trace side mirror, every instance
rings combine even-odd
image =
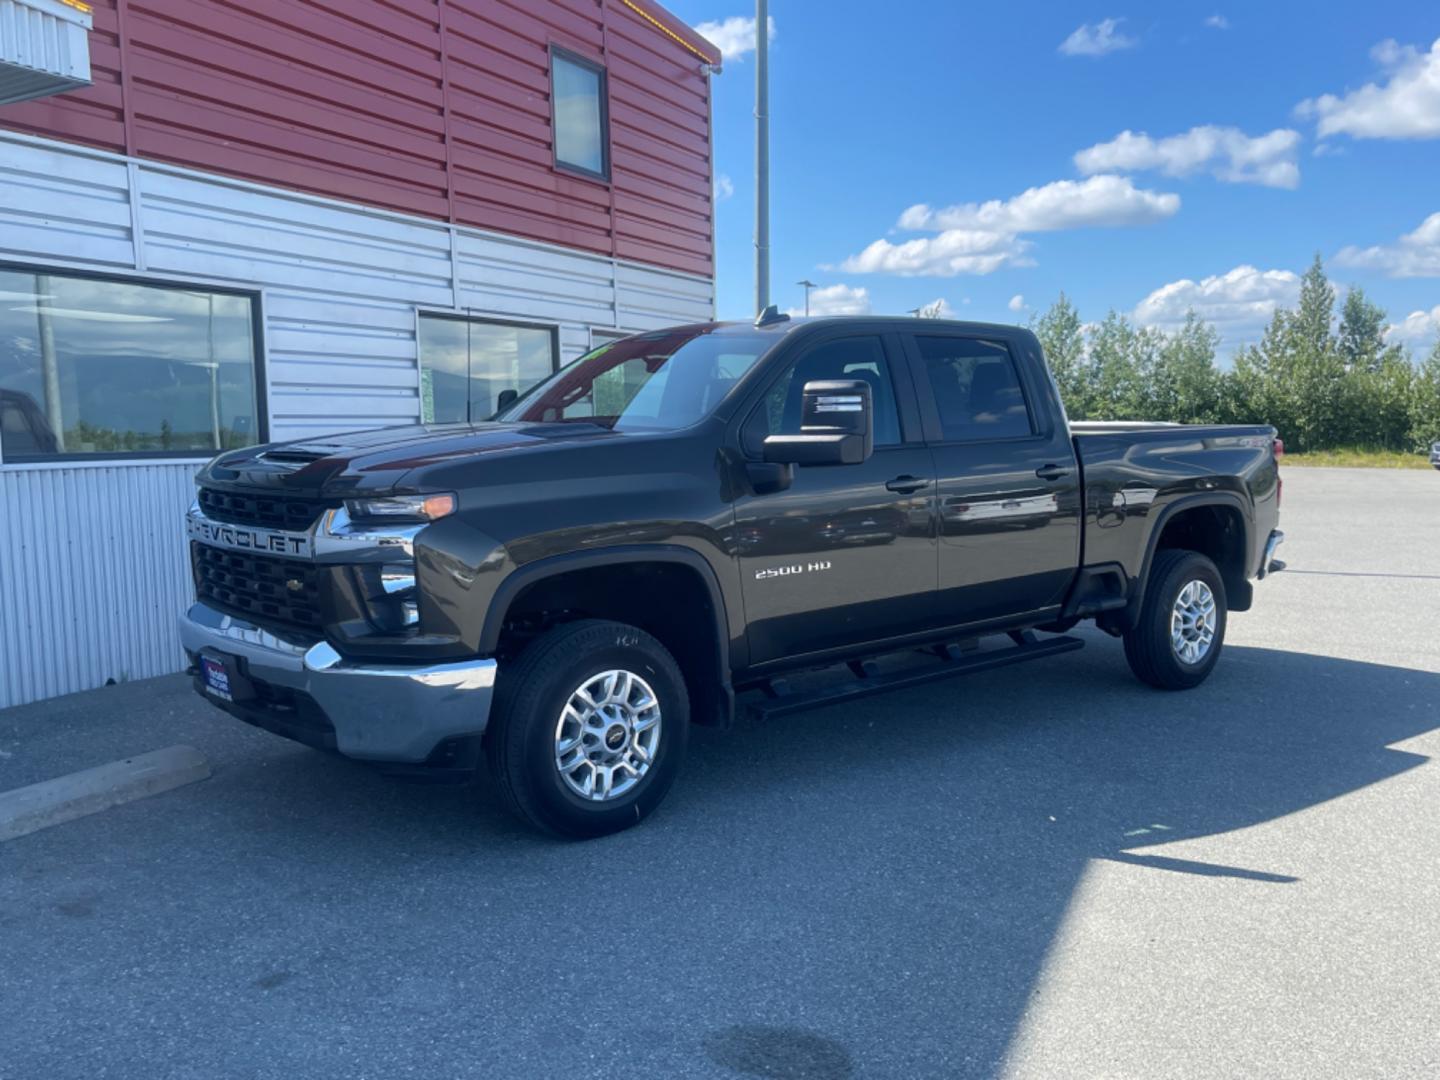
[[[873,406],[871,385],[863,380],[808,381],[803,388],[801,433],[794,435],[769,435],[763,442],[763,458],[768,463],[806,465],[846,465],[861,464],[873,454]]]
[[[869,383],[862,379],[831,379],[824,382],[806,383],[801,408],[801,433],[797,435],[768,435],[765,440],[765,460],[780,465],[858,465],[868,460],[876,447],[876,421]]]
[[[518,390],[511,388],[507,388],[500,392],[497,399],[496,411],[497,413],[504,410],[514,403],[519,398]]]

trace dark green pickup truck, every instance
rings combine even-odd
[[[486,762],[503,796],[526,820],[561,835],[595,836],[633,825],[659,804],[681,768],[690,723],[725,725],[742,709],[770,716],[1080,647],[1065,631],[1086,618],[1121,638],[1134,673],[1153,686],[1175,690],[1200,684],[1219,660],[1228,613],[1250,607],[1254,581],[1274,569],[1281,487],[1271,427],[1069,424],[1034,335],[1016,327],[895,318],[790,320],[773,314],[754,324],[702,324],[644,333],[600,347],[504,407],[491,423],[384,430],[224,453],[200,472],[198,497],[188,514],[197,600],[179,624],[199,692],[245,722],[400,773],[465,778]]]

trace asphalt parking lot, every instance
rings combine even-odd
[[[1205,687],[1175,696],[1133,682],[1117,641],[1086,631],[1088,648],[1036,666],[1007,669],[729,732],[697,731],[684,775],[664,807],[639,830],[580,846],[543,840],[510,821],[482,792],[404,784],[248,729],[200,703],[179,677],[127,685],[0,713],[0,790],[181,741],[202,749],[215,769],[210,780],[0,844],[0,1077],[318,1077],[1432,1077],[1440,1074],[1440,682],[1440,474],[1296,469],[1286,471],[1284,573],[1258,587],[1256,610],[1232,618],[1225,657]]]

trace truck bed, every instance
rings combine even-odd
[[[1218,493],[1244,528],[1246,572],[1255,574],[1268,536],[1278,521],[1281,488],[1274,450],[1275,429],[1264,425],[1192,425],[1123,421],[1073,423],[1069,426],[1083,478],[1086,504],[1082,564],[1087,567],[1119,563],[1131,579],[1140,579],[1152,529],[1163,526],[1163,517],[1198,496],[1212,501]]]

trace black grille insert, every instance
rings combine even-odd
[[[226,523],[295,532],[304,532],[312,526],[326,507],[321,501],[294,496],[240,493],[202,487],[199,494],[199,505],[206,516],[212,520]]]
[[[317,632],[322,628],[319,599],[318,570],[308,562],[278,557],[245,553],[192,543],[197,598],[263,625],[274,624]]]

